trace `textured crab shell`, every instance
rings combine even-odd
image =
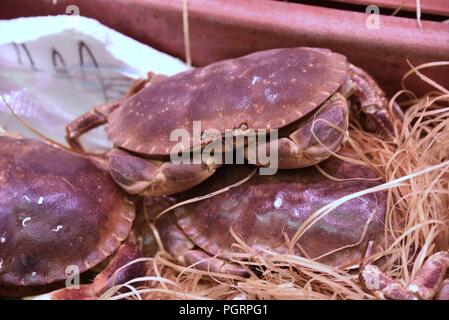
[[[12,138],[0,135],[0,287],[29,286],[39,286],[65,279],[72,271],[82,272],[96,265],[116,250],[120,244],[128,235],[135,214],[133,205],[114,183],[109,174],[85,157],[33,140]]]
[[[208,66],[187,71],[153,84],[131,97],[109,116],[107,130],[109,139],[116,145],[131,151],[149,155],[167,155],[178,141],[170,141],[170,134],[176,129],[184,129],[189,132],[192,146],[193,134],[193,121],[201,121],[202,131],[213,129],[222,130],[239,128],[243,125],[253,129],[281,128],[298,120],[313,111],[338,90],[348,75],[348,63],[344,56],[325,49],[301,48],[276,49],[258,52],[238,58],[214,63]]]
[[[321,165],[324,169],[335,177],[347,179],[343,181],[334,181],[327,178],[313,168],[280,171],[274,176],[258,176],[231,190],[205,200],[180,207],[175,211],[178,218],[178,224],[193,242],[211,255],[228,257],[235,251],[231,246],[235,241],[230,231],[231,227],[256,253],[260,250],[273,250],[283,254],[287,252],[286,238],[291,239],[302,224],[318,209],[344,196],[378,184],[375,174],[367,167],[346,163],[332,158]],[[313,258],[321,257],[321,262],[336,266],[349,266],[360,261],[363,256],[367,241],[382,235],[387,196],[383,193],[373,193],[348,201],[335,209],[316,222],[300,239],[294,249],[296,254]],[[189,198],[212,191],[229,184],[248,173],[248,168],[232,166],[220,169],[214,176],[191,192],[186,193],[184,197]]]

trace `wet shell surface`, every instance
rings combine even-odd
[[[225,130],[245,127],[257,129],[281,128],[300,119],[318,107],[338,90],[348,75],[348,63],[345,56],[324,49],[307,48],[269,49],[235,59],[226,60],[214,63],[208,66],[187,71],[153,84],[131,97],[108,117],[108,138],[121,148],[147,155],[166,155],[177,142],[170,140],[170,134],[176,129],[187,129],[192,139],[193,121],[201,121],[202,132],[209,129]]]
[[[0,287],[11,288],[22,286],[43,285],[65,279],[73,270],[82,272],[96,265],[114,252],[128,235],[134,216],[134,206],[114,183],[109,174],[85,157],[31,139],[18,139],[0,135]]]
[[[347,163],[332,158],[319,165],[328,173],[344,181],[332,181],[313,168],[290,170],[281,170],[271,176],[257,176],[245,183],[226,192],[207,199],[180,207],[175,210],[178,224],[187,236],[198,246],[213,256],[229,257],[235,250],[231,246],[236,241],[230,232],[231,228],[238,235],[256,252],[274,251],[281,253],[288,253],[286,238],[291,239],[299,228],[311,215],[324,206],[344,196],[379,184],[373,171],[364,166]],[[366,247],[367,241],[382,236],[386,206],[386,193],[379,192],[362,196],[346,202],[335,209],[316,222],[299,240],[294,249],[295,254],[312,258],[321,258],[320,262],[336,266],[348,266],[360,261]],[[213,191],[237,181],[252,170],[241,166],[228,166],[220,169],[216,174],[201,185],[183,195],[187,199]]]

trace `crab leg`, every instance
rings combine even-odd
[[[324,160],[339,150],[348,127],[348,108],[346,98],[339,94],[335,94],[322,106],[320,110],[309,119],[297,129],[292,132],[288,137],[283,137],[276,141],[278,153],[278,169],[289,169],[307,167],[318,163]],[[247,151],[247,157],[251,162],[260,165],[264,165],[254,158],[258,156],[257,152]],[[261,148],[266,148],[267,152],[271,149],[269,144],[258,146]]]
[[[415,293],[418,297],[425,300],[429,300],[433,298],[437,293],[446,273],[447,269],[449,266],[449,253],[444,251],[433,254],[424,264],[421,269],[416,276],[412,281],[408,287],[408,291]]]
[[[352,88],[343,88],[343,90],[348,90],[351,92],[346,92],[346,96],[354,95],[360,104],[361,110],[366,117],[364,124],[369,131],[377,131],[389,138],[394,136],[394,127],[392,121],[392,115],[388,109],[388,102],[383,92],[371,76],[361,69],[349,63],[349,67],[351,76]]]
[[[70,123],[66,128],[66,140],[70,147],[76,150],[82,151],[84,150],[79,140],[82,135],[91,130],[106,123],[108,114],[115,110],[120,105],[119,102],[112,102],[107,104],[97,106],[88,112],[82,115]]]
[[[36,297],[35,299],[62,300],[90,300],[97,299],[102,293],[116,285],[123,284],[134,278],[142,276],[145,274],[143,263],[134,263],[127,266],[126,265],[136,259],[140,258],[142,255],[139,248],[135,244],[128,241],[128,243],[124,243],[117,251],[116,255],[111,260],[105,269],[96,276],[92,284],[88,284],[82,285],[77,289],[66,288],[58,290],[42,295]]]
[[[159,232],[164,245],[170,254],[183,264],[187,266],[191,265],[196,269],[209,272],[220,273],[224,273],[244,277],[248,277],[248,272],[243,268],[236,264],[229,263],[222,259],[210,255],[206,252],[199,249],[195,249],[195,245],[192,242],[177,225],[172,216],[167,215],[161,219],[158,225]]]
[[[416,276],[411,282],[406,289],[398,283],[383,273],[377,266],[371,265],[367,265],[362,271],[360,277],[362,284],[369,290],[373,292],[379,297],[387,299],[399,300],[410,299],[417,300],[415,299],[432,300],[435,296],[439,299],[449,299],[449,280],[443,281],[444,277],[449,266],[449,253],[444,251],[433,254],[424,264]]]
[[[375,296],[381,299],[402,300],[416,300],[417,298],[402,287],[399,283],[395,282],[392,278],[383,273],[377,266],[373,265],[366,265],[363,269],[360,275],[360,280],[364,287],[375,294]]]
[[[248,272],[243,268],[238,265],[226,262],[225,260],[212,256],[205,252],[199,249],[195,249],[184,252],[183,257],[187,265],[194,265],[196,269],[209,272],[218,273],[223,273],[243,277],[248,277]]]
[[[108,115],[118,108],[123,100],[115,101],[94,107],[92,110],[82,115],[70,123],[66,128],[66,140],[71,148],[82,151],[83,148],[79,141],[80,136],[89,131],[99,126],[106,124]],[[156,74],[149,72],[145,78],[135,80],[131,85],[124,99],[138,92],[154,82],[160,81],[166,78],[166,76]]]
[[[438,292],[435,298],[437,300],[449,300],[449,279],[445,279],[442,283]]]
[[[123,284],[132,279],[141,276],[145,274],[144,263],[133,263],[128,266],[123,267],[134,260],[142,257],[141,251],[135,243],[130,243],[128,240],[128,243],[123,244],[118,250],[116,255],[111,260],[105,269],[95,277],[93,282],[94,292],[98,295],[102,293],[116,285]]]
[[[134,81],[133,82],[129,88],[126,96],[130,96],[136,93],[150,85],[155,82],[158,82],[168,77],[164,75],[162,75],[156,74],[152,72],[148,72],[146,76],[146,77],[138,79]]]

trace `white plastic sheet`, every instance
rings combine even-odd
[[[23,18],[8,20],[0,20],[0,93],[6,101],[20,117],[40,132],[52,139],[64,143],[64,126],[77,116],[97,105],[123,97],[133,79],[143,76],[149,71],[167,75],[171,75],[188,69],[187,65],[179,60],[140,43],[109,28],[92,19],[75,16],[58,16]],[[6,130],[19,133],[23,136],[34,137],[32,133],[16,120],[0,98],[0,127]],[[100,127],[88,135],[83,141],[89,149],[102,150],[111,146]]]

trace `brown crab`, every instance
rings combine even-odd
[[[446,273],[449,266],[449,252],[445,251],[441,251],[434,254],[424,263],[422,267],[406,288],[383,272],[376,265],[369,264],[364,267],[360,275],[360,279],[365,288],[374,293],[376,297],[381,299],[402,300],[419,300],[417,299],[428,300],[434,299],[441,300],[449,300],[449,279],[445,279]]]
[[[93,128],[106,123],[108,136],[116,147],[109,155],[109,169],[116,182],[129,193],[149,196],[174,194],[193,187],[212,175],[220,164],[207,158],[196,164],[189,163],[177,164],[170,162],[170,155],[180,151],[173,148],[179,143],[170,140],[170,134],[177,129],[183,129],[190,133],[190,151],[198,147],[203,148],[214,139],[207,133],[215,129],[222,133],[230,129],[233,137],[242,136],[252,130],[279,130],[276,148],[278,155],[277,168],[282,169],[299,168],[313,165],[322,161],[339,149],[348,127],[348,110],[351,103],[355,106],[354,117],[359,118],[367,129],[379,131],[386,136],[390,136],[393,129],[384,94],[372,78],[362,70],[349,63],[345,56],[323,49],[300,47],[262,51],[235,59],[218,62],[157,81],[146,87],[143,82],[135,87],[141,90],[121,101],[97,107],[72,122],[67,128],[67,141],[73,148],[81,149],[80,136]],[[200,121],[203,134],[195,143],[193,121]],[[253,163],[260,165],[270,165],[259,161],[258,157],[253,157]]]
[[[72,272],[81,273],[92,268],[117,252],[104,271],[97,275],[92,284],[81,285],[79,289],[66,288],[52,293],[48,297],[55,299],[80,298],[93,299],[116,283],[120,283],[141,273],[143,266],[138,264],[117,270],[122,266],[140,256],[140,250],[129,240],[122,244],[128,237],[135,214],[134,205],[127,198],[100,163],[69,151],[64,150],[39,141],[6,135],[0,135],[0,296],[20,297],[38,294],[62,287]]]
[[[330,203],[347,195],[376,185],[380,183],[376,174],[368,167],[331,158],[321,163],[321,168],[338,180],[333,180],[327,177],[314,168],[283,170],[272,176],[255,176],[248,181],[226,192],[198,202],[186,204],[174,210],[174,215],[163,216],[157,225],[164,247],[184,265],[193,265],[197,268],[214,272],[222,272],[243,276],[247,274],[247,269],[229,261],[239,251],[231,246],[237,242],[230,230],[239,236],[252,251],[253,255],[264,254],[266,250],[281,253],[289,253],[287,239],[291,240],[298,228],[317,210]],[[305,232],[293,248],[293,254],[307,257],[337,267],[351,267],[362,262],[368,240],[374,241],[376,250],[382,245],[383,224],[386,207],[386,195],[382,191],[357,197],[344,203],[326,215]],[[241,166],[224,166],[212,177],[200,185],[183,193],[180,199],[189,199],[217,190],[234,182],[249,173],[250,168]]]

